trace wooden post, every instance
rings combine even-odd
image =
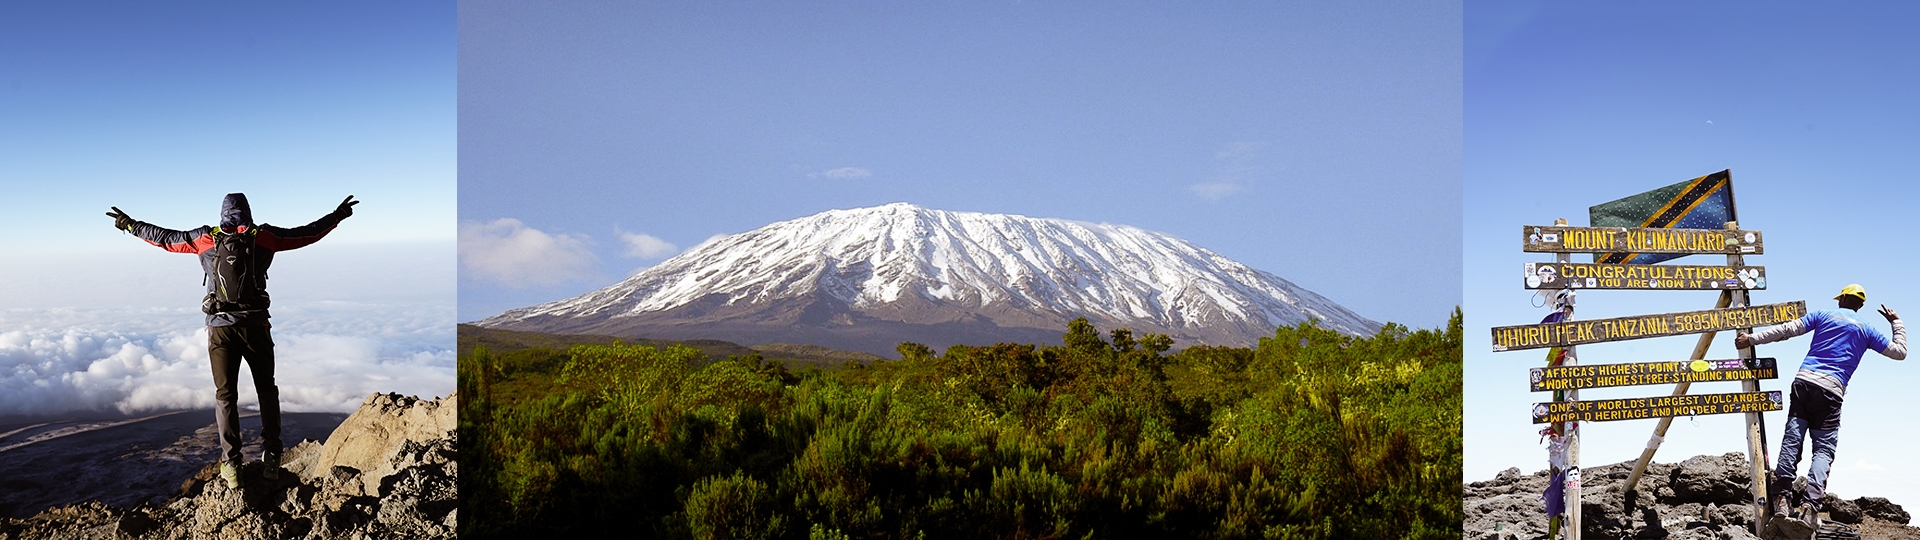
[[[1564,434],[1566,447],[1568,469],[1566,477],[1566,520],[1565,537],[1569,540],[1580,540],[1582,536],[1582,482],[1579,455],[1579,422],[1566,422]],[[1563,365],[1578,365],[1578,357],[1573,351],[1573,347],[1568,346],[1567,360]],[[1571,253],[1556,253],[1556,261],[1562,263],[1571,262]],[[1578,389],[1566,391],[1566,401],[1578,401]],[[1562,217],[1555,220],[1555,226],[1566,226],[1568,221]],[[1569,305],[1566,320],[1573,320],[1573,306]]]
[[[1674,418],[1669,416],[1660,419],[1654,432],[1626,482],[1623,492],[1632,492],[1654,455],[1658,450]],[[1690,360],[1703,360],[1717,332],[1710,332],[1700,335]],[[1722,290],[1714,309],[1723,309],[1729,307],[1732,297],[1732,291]],[[1690,388],[1690,383],[1678,383],[1671,394],[1676,396],[1686,394]]]
[[[1753,532],[1760,536],[1768,519],[1769,507],[1766,503],[1767,485],[1771,478],[1769,467],[1763,414],[1758,412],[1745,413],[1751,479],[1750,486],[1753,508]],[[1733,307],[1744,307],[1750,305],[1748,290],[1733,290]],[[1742,380],[1743,391],[1759,391],[1759,380]],[[1728,265],[1744,265],[1744,257],[1739,254],[1728,254]],[[1737,350],[1739,358],[1755,358],[1755,351],[1751,347]],[[1739,230],[1738,222],[1726,222],[1726,229],[1735,231]],[[1747,335],[1752,329],[1738,329],[1735,335]]]

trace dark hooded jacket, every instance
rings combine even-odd
[[[284,228],[266,224],[255,226],[245,194],[232,192],[223,198],[218,229],[227,233],[237,234],[255,230],[255,246],[263,251],[257,262],[264,291],[264,283],[275,252],[296,249],[316,242],[336,227],[341,219],[332,213],[302,227]],[[214,226],[203,226],[187,231],[177,231],[137,221],[128,229],[136,236],[167,251],[199,255],[210,293],[213,289],[214,274],[213,248],[217,245]],[[270,316],[267,309],[213,313],[206,316],[207,326],[266,325]]]

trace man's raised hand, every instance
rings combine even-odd
[[[353,196],[349,194],[340,204],[333,213],[339,219],[344,219],[352,216],[353,212],[352,207],[360,202],[353,200]]]
[[[1882,303],[1878,312],[1882,315],[1891,323],[1899,318],[1896,312]]]
[[[121,230],[126,231],[130,230],[131,224],[135,222],[131,217],[116,207],[109,207],[113,210],[105,214],[115,219],[115,228]]]

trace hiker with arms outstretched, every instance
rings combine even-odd
[[[301,227],[285,228],[265,224],[255,225],[244,193],[231,193],[223,199],[218,226],[203,226],[187,231],[177,231],[134,220],[115,206],[107,215],[115,219],[114,226],[170,252],[199,255],[208,291],[201,304],[207,327],[209,357],[215,386],[216,420],[222,451],[219,473],[229,488],[237,488],[242,460],[236,382],[241,361],[248,363],[259,399],[265,479],[277,479],[282,447],[280,413],[274,374],[274,352],[269,327],[267,272],[276,252],[300,248],[316,242],[352,214],[353,196],[348,196],[333,212]]]
[[[1813,336],[1811,346],[1792,383],[1787,419],[1773,481],[1769,485],[1769,499],[1776,515],[1794,517],[1792,511],[1798,509],[1798,518],[1810,527],[1818,528],[1818,517],[1837,443],[1845,389],[1868,348],[1894,360],[1903,360],[1906,356],[1904,327],[1896,312],[1882,304],[1879,311],[1892,325],[1892,339],[1853,319],[1851,315],[1865,305],[1866,293],[1859,284],[1845,286],[1835,299],[1842,310],[1822,310],[1809,313],[1801,318],[1754,334],[1737,336],[1735,342],[1738,349],[1778,341],[1811,332]],[[1812,457],[1807,482],[1797,505],[1789,502],[1787,496],[1801,457],[1801,446],[1810,433],[1812,441]]]

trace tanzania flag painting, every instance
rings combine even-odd
[[[1590,225],[1596,227],[1718,229],[1724,228],[1726,222],[1737,221],[1729,169],[1708,175],[1590,207]],[[1684,256],[1680,254],[1645,254],[1614,253],[1593,255],[1595,263],[1653,264]]]

